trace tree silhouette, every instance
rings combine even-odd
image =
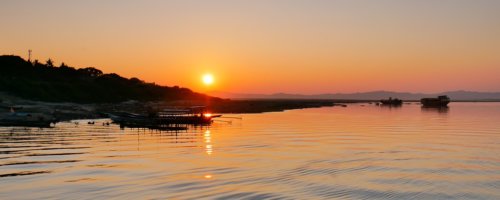
[[[103,75],[103,72],[100,70],[92,67],[88,67],[86,68],[78,69],[77,71],[82,74],[89,75],[87,76],[93,77],[97,77]]]
[[[60,66],[60,68],[66,68],[64,67],[68,68],[68,67],[63,61]]]
[[[31,100],[59,102],[97,103],[112,102],[118,102],[130,100],[148,101],[167,100],[204,100],[208,96],[193,92],[187,88],[160,86],[153,83],[148,83],[136,78],[125,78],[113,73],[111,74],[105,74],[100,70],[92,67],[76,69],[65,64],[61,63],[60,67],[54,67],[54,62],[49,58],[45,65],[36,60],[33,64],[17,56],[0,56],[0,92],[6,92],[16,96]]]
[[[52,60],[49,58],[46,62],[47,67],[54,67],[53,60]]]

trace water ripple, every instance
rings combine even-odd
[[[19,128],[0,127],[0,199],[7,199],[182,199],[500,199],[500,125],[500,103],[471,104],[467,103],[453,103],[446,112],[422,108],[413,104],[396,109],[389,109],[371,105],[296,110],[272,113],[243,115],[243,120],[236,120],[231,123],[215,123],[209,127],[196,127],[179,133],[151,131],[143,129],[120,129],[117,125],[104,126],[76,125],[72,123],[60,123],[53,129]]]

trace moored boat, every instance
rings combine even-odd
[[[445,107],[449,104],[450,100],[450,99],[448,96],[444,95],[440,96],[436,97],[438,98],[422,98],[421,100],[421,104],[426,107]]]
[[[214,115],[205,111],[205,108],[201,106],[192,107],[181,109],[164,109],[158,112],[152,113],[148,115],[137,114],[133,113],[121,112],[110,113],[109,115],[113,122],[119,124],[123,126],[146,127],[168,127],[165,125],[172,124],[181,124],[202,125],[206,125],[211,123],[213,119],[223,115]]]

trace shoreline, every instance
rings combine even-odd
[[[104,103],[86,104],[67,102],[45,102],[22,99],[12,96],[9,98],[2,98],[3,101],[0,102],[0,113],[5,113],[10,112],[11,107],[17,108],[16,112],[37,113],[41,113],[52,114],[61,121],[66,121],[80,119],[90,119],[106,117],[106,113],[119,111],[122,112],[128,112],[141,114],[145,114],[151,111],[158,111],[166,108],[179,107],[206,106],[208,111],[212,113],[227,114],[259,113],[272,112],[281,112],[286,110],[312,108],[324,107],[341,106],[351,103],[366,103],[374,101],[358,100],[321,100],[313,99],[309,100],[299,99],[277,99],[231,100],[227,99],[219,100],[208,100],[204,101],[196,100],[166,101],[151,101],[145,102],[132,100],[119,103]]]
[[[61,121],[66,121],[80,119],[90,119],[106,117],[105,113],[118,111],[144,114],[152,111],[156,111],[168,108],[177,107],[206,106],[209,112],[221,114],[238,114],[253,113],[280,112],[288,110],[325,107],[342,106],[346,106],[346,104],[363,103],[376,103],[381,100],[324,99],[229,99],[207,100],[203,101],[199,100],[159,101],[151,101],[145,102],[132,100],[119,103],[104,103],[86,104],[66,102],[47,102],[33,101],[10,96],[10,97],[3,96],[2,101],[0,101],[0,113],[10,112],[10,107],[14,106],[20,108],[17,112],[49,113],[54,115]],[[500,102],[500,100],[455,100],[454,102],[470,102],[477,103]],[[421,102],[418,100],[403,100],[410,103]]]

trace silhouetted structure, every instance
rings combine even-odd
[[[108,113],[109,117],[111,118],[114,123],[120,124],[121,127],[136,127],[156,129],[165,129],[178,128],[183,126],[177,126],[182,124],[199,125],[208,125],[212,122],[213,118],[221,117],[223,115],[213,115],[207,112],[204,106],[195,106],[191,107],[185,108],[164,109],[160,111],[156,112],[147,114],[149,115],[131,113],[125,112],[118,112]]]
[[[30,48],[28,51],[28,62],[32,63],[31,62],[31,57],[32,51]]]
[[[444,95],[442,96],[438,96],[438,98],[423,98],[421,99],[421,103],[426,107],[443,107],[447,106],[450,101],[450,99],[448,96]]]

